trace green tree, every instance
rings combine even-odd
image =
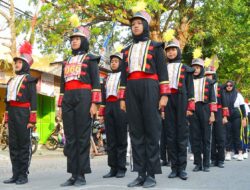
[[[74,14],[78,15],[82,23],[87,23],[91,26],[92,34],[92,45],[98,41],[101,45],[104,38],[111,29],[112,22],[116,22],[123,26],[129,26],[129,20],[133,14],[132,9],[145,6],[142,1],[132,0],[75,0],[61,0],[59,1],[45,1],[45,2],[40,12],[37,31],[41,36],[39,37],[40,47],[47,52],[55,52],[53,51],[61,52],[65,51],[65,43],[73,27],[70,25],[69,18]],[[194,13],[195,6],[202,2],[197,0],[161,0],[157,1],[153,0],[145,0],[146,6],[146,10],[152,15],[151,30],[151,38],[157,41],[161,41],[163,33],[170,27],[176,29],[177,33],[177,37],[181,43],[181,47],[183,48],[193,33],[189,30],[189,26],[194,16],[193,11]],[[123,40],[127,41],[127,35],[124,36],[119,36],[119,40]],[[114,35],[114,39],[118,36]],[[35,3],[37,1],[31,1]]]
[[[204,58],[215,54],[219,57],[220,63],[218,74],[221,82],[224,82],[230,78],[236,82],[238,87],[246,97],[250,97],[249,87],[250,89],[250,60],[249,51],[250,47],[249,8],[249,4],[242,0],[232,0],[210,1],[206,3],[195,11],[197,16],[192,22],[191,27],[196,30],[196,32],[189,41],[185,49],[185,53],[184,57],[187,62],[191,62],[191,52],[195,47],[200,46],[203,48],[203,54]]]

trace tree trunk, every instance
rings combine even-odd
[[[177,29],[178,36],[177,37],[180,43],[180,47],[182,51],[183,50],[188,41],[191,37],[191,34],[189,32],[189,28],[190,22],[189,24],[188,20],[186,16],[182,18],[181,21],[181,22],[178,28]]]
[[[158,42],[162,42],[162,35],[160,29],[160,19],[156,18],[153,18],[150,25],[150,39]]]

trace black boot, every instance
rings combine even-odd
[[[172,170],[170,174],[169,173],[168,178],[173,178],[177,177],[177,171],[176,170]]]
[[[145,175],[140,175],[139,173],[139,176],[133,181],[127,185],[127,187],[131,187],[142,186],[145,181]]]
[[[210,171],[209,168],[210,167],[204,166],[203,169],[204,172],[209,172]]]
[[[28,183],[28,177],[26,176],[20,175],[16,181],[16,184],[19,185],[25,184]]]
[[[76,180],[76,176],[72,175],[72,177],[70,178],[65,182],[60,185],[60,186],[64,187],[69,186],[73,186]]]
[[[202,166],[198,165],[196,165],[193,170],[195,172],[201,171],[202,170]]]
[[[18,178],[19,177],[13,176],[12,177],[8,179],[3,181],[4,184],[11,184],[16,182]]]
[[[116,174],[116,178],[121,178],[125,177],[126,170],[118,170]]]
[[[188,176],[185,170],[182,170],[178,172],[178,176],[183,180],[187,180]]]
[[[111,169],[110,172],[103,176],[103,178],[108,178],[115,177],[117,173],[118,172],[114,169]]]
[[[217,166],[220,168],[224,168],[224,162],[223,161],[219,161]]]
[[[155,186],[156,185],[156,181],[154,175],[149,175],[151,176],[147,176],[143,184],[143,188],[150,188]]]
[[[79,175],[76,179],[75,184],[74,182],[74,186],[80,187],[81,186],[86,185],[86,183],[85,176],[83,175]]]

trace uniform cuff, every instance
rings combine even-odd
[[[102,101],[101,90],[97,89],[93,89],[92,92],[92,103],[100,103]]]
[[[105,106],[103,105],[101,105],[99,109],[99,111],[98,115],[100,116],[104,116],[105,112]]]
[[[229,117],[230,116],[229,111],[229,109],[227,107],[222,109],[222,113],[224,117]]]
[[[118,93],[118,98],[124,100],[125,98],[125,94],[126,88],[124,87],[120,87]]]
[[[31,111],[29,119],[30,124],[31,123],[36,123],[36,120],[37,116],[36,111]]]
[[[215,103],[211,103],[209,104],[210,110],[210,112],[217,112],[217,104]]]
[[[167,81],[163,81],[165,82],[160,82],[160,95],[170,95],[171,94],[170,85],[169,87],[169,82]]]
[[[61,107],[62,106],[63,94],[60,94],[58,101],[58,107]]]
[[[195,111],[195,101],[194,100],[190,100],[188,103],[188,105],[187,110],[190,111]]]

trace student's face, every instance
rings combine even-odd
[[[113,70],[117,70],[119,66],[119,58],[115,57],[114,56],[111,60],[111,69]]]
[[[15,61],[15,71],[21,71],[22,67],[23,64],[21,59],[17,59],[17,61]]]
[[[177,48],[173,47],[168,48],[166,50],[167,58],[172,60],[176,58],[178,53],[177,50]]]
[[[143,23],[142,19],[136,18],[132,21],[131,27],[132,25],[132,33],[136,36],[138,36],[142,34],[143,32]]]
[[[76,37],[72,37],[71,40],[71,48],[74,50],[76,50],[80,48],[81,42],[81,38],[78,36],[74,36]]]
[[[233,87],[233,84],[229,82],[226,84],[226,90],[228,91],[232,91]]]
[[[201,67],[198,65],[193,65],[192,67],[195,69],[194,76],[198,76],[201,72]]]

